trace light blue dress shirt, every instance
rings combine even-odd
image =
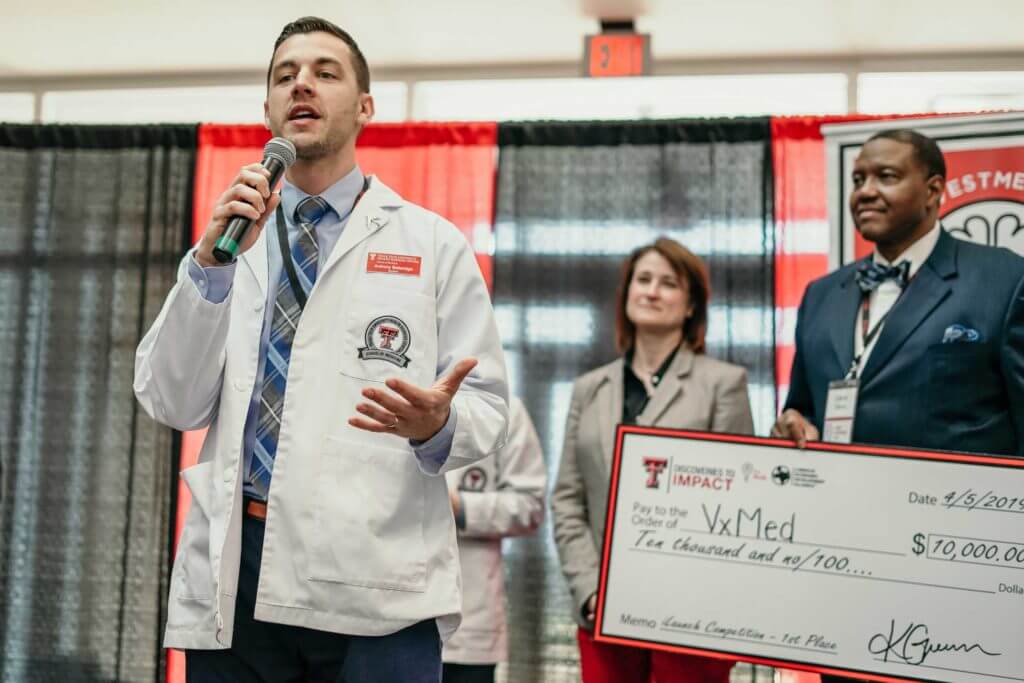
[[[276,216],[271,216],[264,227],[268,262],[268,292],[260,341],[258,366],[255,385],[246,419],[243,448],[244,466],[243,490],[246,496],[263,498],[250,483],[249,478],[252,464],[259,405],[274,307],[283,267],[282,257],[276,235]],[[315,226],[319,252],[318,273],[322,269],[345,228],[349,217],[364,186],[365,178],[358,166],[320,195],[332,207]],[[237,263],[220,266],[201,267],[193,256],[188,262],[188,271],[191,279],[204,299],[215,304],[223,303],[230,292]],[[457,421],[455,406],[452,405],[448,421],[438,433],[425,442],[411,441],[416,456],[427,471],[438,472],[449,455]],[[285,180],[281,189],[281,207],[286,218],[289,246],[294,245],[299,229],[292,221],[295,209],[302,200],[310,196]]]

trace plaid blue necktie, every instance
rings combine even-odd
[[[290,284],[286,268],[282,267],[273,313],[261,394],[254,452],[247,475],[249,483],[266,498],[269,490],[283,409],[292,344],[302,311]],[[291,250],[291,257],[296,267],[296,276],[307,298],[317,277],[318,253],[315,226],[330,209],[326,201],[319,197],[307,197],[295,208],[294,221],[300,228],[298,237]]]
[[[910,262],[905,260],[894,266],[889,266],[877,263],[872,258],[858,265],[855,277],[856,282],[863,293],[867,294],[876,289],[884,280],[893,279],[902,289],[908,283]]]

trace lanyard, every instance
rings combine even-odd
[[[892,308],[883,315],[869,331],[870,317],[870,294],[866,294],[862,297],[861,312],[862,310],[861,321],[862,321],[861,328],[862,348],[859,354],[855,355],[845,379],[857,379],[861,361],[872,343],[880,332]],[[893,307],[897,304],[894,301]]]
[[[288,242],[287,225],[281,203],[279,203],[276,212],[276,229],[279,247],[290,286],[301,311],[306,306],[307,296],[298,280],[294,262]],[[360,192],[356,197],[347,215],[351,216],[357,205],[369,188],[370,182],[367,176]]]

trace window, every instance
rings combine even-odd
[[[842,74],[812,74],[657,77],[609,79],[519,79],[476,81],[426,81],[417,83],[413,92],[413,118],[421,120],[605,119],[617,119],[778,114],[846,113],[847,107],[847,77]]]
[[[256,85],[174,88],[146,88],[76,91],[56,91],[45,93],[42,102],[42,122],[47,123],[110,123],[114,124],[215,122],[220,123],[262,123],[266,88],[261,84]],[[381,82],[372,85],[377,113],[375,121],[398,121],[406,119],[406,85],[401,82]]]
[[[858,76],[858,112],[874,114],[924,113],[936,112],[941,113],[979,111],[1001,109],[1024,109],[1024,72],[995,72],[867,73]]]
[[[34,119],[34,95],[31,93],[0,93],[0,122],[15,123],[31,123]]]

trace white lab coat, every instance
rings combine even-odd
[[[443,661],[464,664],[492,664],[508,659],[506,596],[501,546],[503,537],[522,535],[534,532],[543,520],[547,477],[539,438],[522,401],[514,397],[509,402],[508,441],[500,451],[468,467],[447,472],[449,489],[460,494],[465,523],[458,539],[463,581],[463,620],[458,630],[444,645]]]
[[[374,177],[316,280],[293,341],[286,396],[270,493],[255,619],[353,635],[384,635],[436,616],[442,637],[448,637],[460,621],[460,586],[454,518],[442,472],[470,464],[497,450],[506,439],[507,387],[503,357],[487,289],[466,239],[446,220],[404,200]],[[267,286],[266,229],[253,248],[240,257],[229,297],[219,305],[205,301],[188,275],[185,262],[160,314],[137,349],[134,390],[141,405],[157,421],[183,431],[210,426],[198,464],[181,473],[194,498],[180,540],[172,574],[165,647],[214,649],[230,647],[240,558],[242,499],[243,428],[255,384]],[[458,417],[450,454],[439,472],[418,461],[407,439],[362,431],[348,425],[363,388],[396,376],[426,388],[459,360],[471,356],[480,360],[452,401]],[[407,367],[380,359],[362,359],[359,350],[368,348],[367,333],[382,315],[404,322],[410,342]],[[419,275],[369,272],[372,253],[420,257]]]

